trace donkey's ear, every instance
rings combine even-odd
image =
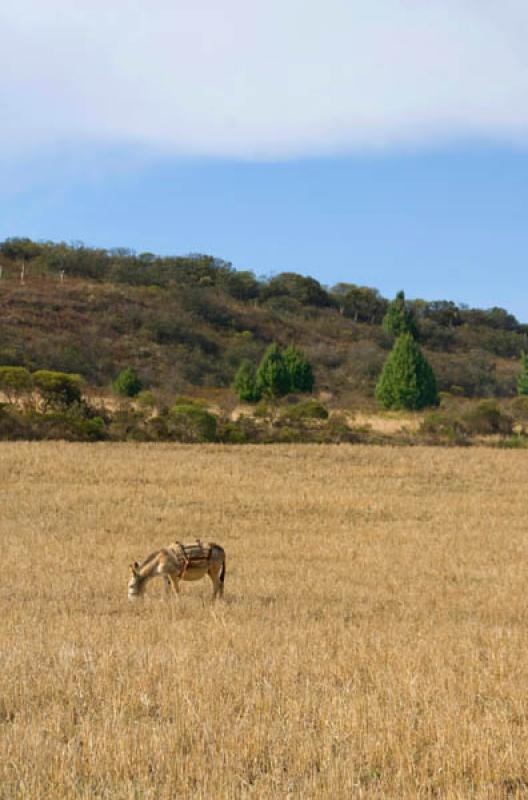
[[[139,567],[139,563],[136,561],[129,565],[130,567],[131,572],[136,575],[137,574],[138,574]]]

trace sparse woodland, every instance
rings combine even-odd
[[[527,413],[523,397],[517,398],[522,353],[528,350],[528,327],[500,307],[485,310],[460,307],[448,300],[432,301],[399,298],[400,306],[389,325],[391,306],[375,289],[344,282],[328,289],[312,279],[290,272],[258,280],[251,271],[234,271],[229,263],[207,256],[163,257],[121,249],[109,250],[9,238],[0,245],[0,367],[24,368],[28,373],[59,372],[80,376],[83,402],[67,410],[49,407],[43,416],[39,397],[23,390],[15,403],[3,392],[5,404],[0,410],[0,439],[115,439],[199,441],[194,424],[172,424],[171,408],[185,406],[194,421],[201,414],[190,406],[202,406],[201,429],[211,436],[212,424],[204,424],[204,413],[215,416],[213,440],[226,442],[267,441],[383,441],[383,436],[353,423],[355,417],[376,412],[375,388],[401,325],[413,325],[413,335],[435,376],[441,406],[410,426],[421,440],[458,443],[475,436],[523,434]],[[282,400],[257,392],[252,396],[251,377],[274,342],[286,354],[293,345],[307,361],[316,398],[329,413],[325,422],[309,422],[300,409],[294,425],[290,406],[311,396],[289,394]],[[239,402],[232,385],[241,369],[251,404],[237,410]],[[142,391],[119,392],[116,381],[128,369]],[[409,441],[409,424],[403,418],[401,442]],[[523,446],[523,440],[517,436],[514,446]]]

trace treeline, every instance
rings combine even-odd
[[[74,244],[8,239],[0,244],[0,294],[3,312],[0,318],[0,364],[81,374],[91,386],[108,387],[124,367],[133,367],[145,386],[173,394],[189,392],[193,387],[228,389],[243,363],[249,385],[267,349],[275,341],[283,353],[294,343],[306,354],[318,387],[347,402],[369,402],[394,339],[382,325],[390,304],[376,289],[348,283],[325,287],[313,278],[287,272],[268,278],[257,278],[250,270],[235,271],[230,263],[205,255],[165,257],[120,248],[109,250]],[[509,397],[515,395],[519,358],[528,348],[528,328],[503,309],[471,309],[446,300],[436,301],[404,300],[417,328],[412,334],[434,370],[438,390],[466,397]]]
[[[10,238],[0,243],[0,257],[6,265],[17,271],[22,264],[34,269],[37,275],[46,272],[134,286],[152,286],[166,289],[174,286],[213,287],[221,290],[236,300],[266,303],[272,301],[277,305],[292,311],[305,307],[320,308],[333,308],[345,317],[357,322],[372,325],[380,325],[386,313],[389,301],[381,295],[377,289],[341,282],[330,288],[323,287],[316,279],[291,272],[284,272],[270,278],[257,278],[251,270],[235,270],[229,262],[208,255],[194,254],[183,256],[159,256],[149,252],[136,253],[128,248],[105,249],[88,247],[81,243],[72,244],[34,241],[22,238]],[[428,301],[416,298],[408,302],[419,325],[419,335],[424,342],[435,341],[434,326],[452,331],[462,326],[483,327],[496,331],[528,335],[528,325],[522,324],[506,310],[498,307],[487,309],[470,308],[447,300]],[[441,343],[450,343],[447,336]]]

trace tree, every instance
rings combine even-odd
[[[267,349],[259,365],[256,375],[256,388],[260,395],[271,398],[275,398],[280,397],[288,393],[290,386],[290,377],[283,357],[276,343],[272,343]]]
[[[33,383],[30,372],[25,367],[9,366],[2,366],[0,369],[0,389],[6,396],[10,404],[21,395],[29,393],[31,391]]]
[[[310,306],[323,307],[331,306],[334,304],[332,299],[326,291],[317,280],[311,277],[298,275],[294,273],[284,272],[272,278],[262,289],[260,295],[262,300],[266,300],[273,297],[286,296],[293,298],[302,305]]]
[[[283,358],[289,377],[289,392],[312,392],[314,385],[314,377],[312,368],[310,363],[304,354],[293,345],[291,345],[283,352]]]
[[[225,282],[225,287],[231,296],[243,301],[254,299],[258,297],[260,289],[259,284],[254,274],[250,271],[233,271],[227,275]]]
[[[51,407],[66,408],[81,401],[81,382],[82,380],[80,375],[44,370],[39,370],[33,374],[33,382],[40,394],[45,405]]]
[[[234,382],[233,386],[239,397],[242,402],[254,403],[261,399],[261,395],[256,386],[256,370],[254,364],[248,359],[244,359],[241,364],[235,376]]]
[[[400,290],[397,294],[394,300],[390,302],[386,313],[383,319],[383,327],[388,334],[396,338],[407,332],[417,339],[418,331],[415,318],[413,312],[406,304],[404,292]]]
[[[382,373],[376,387],[376,399],[385,408],[417,410],[430,406],[438,404],[438,396],[436,380],[433,370],[422,353],[411,333],[407,332],[398,337],[392,350],[385,362]]]
[[[113,382],[112,387],[116,393],[124,397],[134,397],[139,394],[143,387],[142,382],[133,368],[129,367],[120,372],[116,379]]]
[[[341,282],[335,285],[332,289],[332,295],[336,300],[339,306],[340,312],[346,317],[350,318],[355,322],[361,322],[369,324],[380,324],[386,312],[388,304],[386,299],[382,297],[377,289]]]
[[[528,395],[528,355],[523,351],[521,354],[521,370],[518,376],[517,381],[517,395]]]

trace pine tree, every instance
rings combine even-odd
[[[244,358],[235,376],[234,382],[233,386],[241,401],[250,403],[257,402],[260,398],[260,394],[257,390],[256,383],[256,369],[252,362]]]
[[[312,392],[314,385],[314,377],[312,368],[310,363],[304,354],[293,345],[291,345],[283,352],[283,358],[288,372],[290,384],[289,389],[290,392]]]
[[[523,351],[521,354],[521,370],[518,376],[517,381],[517,391],[518,395],[528,395],[528,355]]]
[[[416,339],[418,335],[418,331],[415,318],[411,309],[407,307],[404,292],[400,290],[397,294],[394,300],[390,302],[387,311],[383,320],[383,327],[388,334],[396,338],[405,333],[409,333]]]
[[[398,337],[392,350],[385,362],[382,373],[376,387],[376,399],[385,408],[418,410],[430,405],[438,405],[438,397],[436,380],[433,370],[420,350],[419,346],[410,333],[405,333]]]
[[[276,343],[272,343],[267,349],[259,365],[256,375],[256,388],[258,393],[262,396],[273,398],[280,397],[288,393],[290,386],[290,380],[288,371],[283,357]]]

